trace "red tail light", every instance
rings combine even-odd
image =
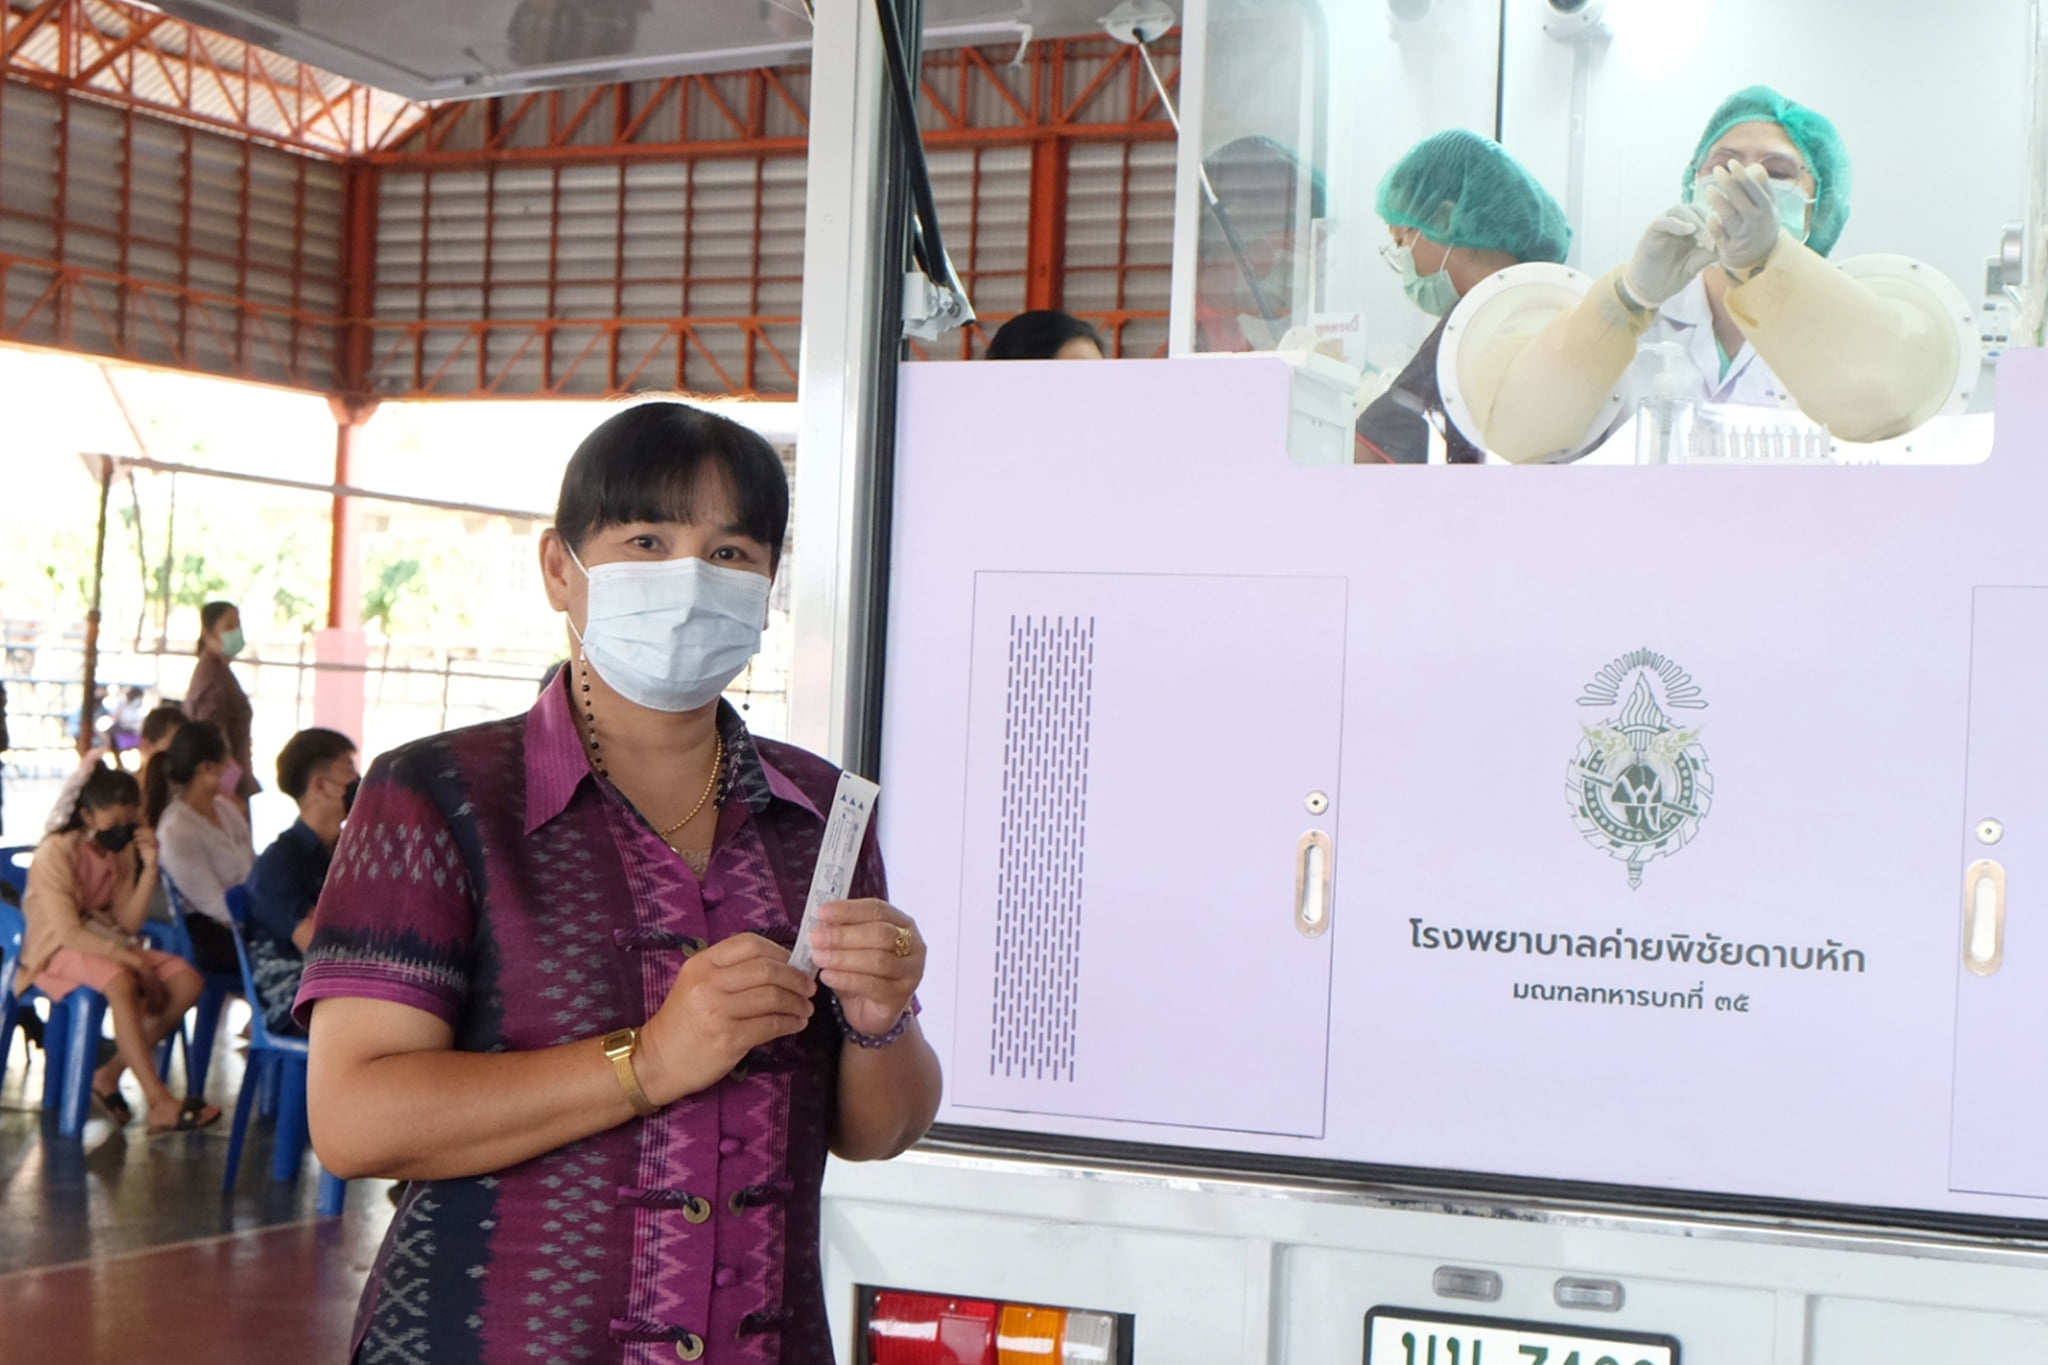
[[[867,1324],[868,1353],[873,1365],[999,1365],[996,1345],[998,1306],[992,1302],[885,1290],[876,1292]]]
[[[1130,1365],[1133,1319],[1125,1315],[889,1289],[861,1289],[863,1365]]]

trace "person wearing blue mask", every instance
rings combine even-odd
[[[722,695],[759,648],[787,530],[790,494],[779,454],[756,433],[700,408],[652,401],[625,408],[595,428],[569,460],[538,566],[549,607],[565,616],[572,657],[527,713],[413,741],[377,758],[342,826],[316,909],[295,1011],[308,1026],[310,1135],[329,1171],[409,1181],[363,1294],[352,1357],[506,1361],[575,1352],[592,1363],[661,1358],[831,1360],[833,1341],[820,1265],[820,1191],[828,1151],[846,1160],[888,1159],[922,1136],[940,1103],[940,1067],[915,1018],[926,950],[913,918],[890,904],[874,827],[860,844],[847,898],[817,906],[808,971],[790,961],[841,773],[823,758],[753,733]]]
[[[1521,349],[1477,368],[1503,376],[1493,393],[1470,395],[1489,449],[1515,462],[1573,457],[1585,431],[1644,343],[1674,342],[1686,357],[1697,401],[1800,411],[1842,439],[1866,443],[1903,434],[1924,422],[1946,399],[1953,368],[1927,318],[1877,295],[1827,262],[1848,220],[1851,174],[1847,147],[1829,119],[1763,85],[1733,93],[1714,111],[1682,175],[1680,201],[1648,225],[1628,263],[1596,281],[1582,302],[1528,340],[1503,339]]]
[[[1445,319],[1463,295],[1488,276],[1510,266],[1531,261],[1563,262],[1573,236],[1560,207],[1532,175],[1492,140],[1461,128],[1433,134],[1410,149],[1379,183],[1376,206],[1392,237],[1382,256],[1401,277],[1405,294],[1425,313]],[[1436,377],[1443,324],[1440,320],[1408,365],[1357,419],[1355,457],[1358,462],[1423,463],[1427,460],[1432,428],[1441,433],[1449,463],[1479,463],[1483,452],[1445,419]]]

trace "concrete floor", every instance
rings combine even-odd
[[[90,1152],[55,1133],[54,1116],[41,1112],[42,1055],[17,1037],[0,1086],[0,1365],[86,1365],[199,1361],[264,1365],[343,1360],[357,1295],[391,1213],[385,1182],[355,1182],[341,1218],[316,1217],[317,1169],[310,1151],[295,1183],[270,1179],[270,1127],[253,1120],[232,1196],[221,1193],[229,1121],[243,1070],[237,1035],[246,1013],[232,1002],[208,1080],[209,1098],[225,1110],[221,1123],[203,1133],[146,1137],[140,1119]],[[174,1064],[171,1085],[181,1090],[183,1074]],[[131,1104],[140,1093],[127,1082]]]

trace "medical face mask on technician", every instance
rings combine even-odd
[[[1444,317],[1455,307],[1459,299],[1457,290],[1447,271],[1450,249],[1446,249],[1442,263],[1436,271],[1428,275],[1419,275],[1414,259],[1412,246],[1398,246],[1384,252],[1386,259],[1400,273],[1403,291],[1416,306],[1431,316]]]
[[[765,575],[721,567],[694,557],[659,561],[615,561],[586,568],[571,549],[569,558],[584,572],[588,585],[585,627],[577,637],[586,660],[609,687],[637,705],[668,713],[691,711],[714,701],[759,651],[771,584]]]

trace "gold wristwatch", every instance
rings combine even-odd
[[[652,1116],[657,1110],[639,1082],[632,1060],[638,1041],[638,1029],[629,1027],[604,1035],[600,1040],[605,1056],[612,1062],[621,1088],[637,1114],[643,1117]]]

